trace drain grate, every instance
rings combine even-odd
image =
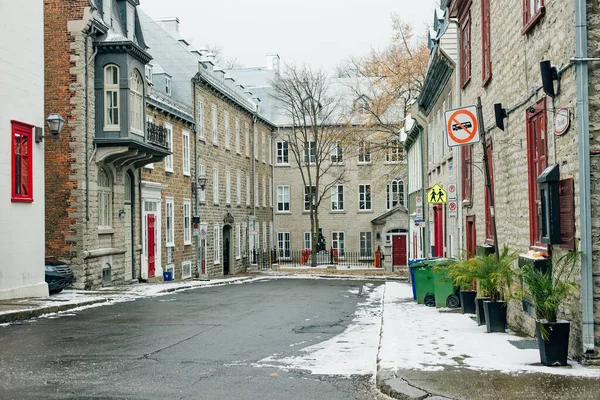
[[[527,339],[525,340],[509,340],[509,344],[510,343],[514,346],[519,349],[525,350],[526,349],[538,349],[538,344],[537,339]]]

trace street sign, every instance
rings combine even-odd
[[[554,130],[556,135],[559,136],[563,135],[569,129],[570,123],[570,112],[568,108],[561,108],[556,111],[554,119]]]
[[[427,200],[428,204],[446,204],[448,201],[448,197],[447,193],[439,184],[435,184],[432,188],[428,190],[427,195]]]
[[[449,201],[447,206],[448,208],[448,216],[451,217],[457,217],[458,204],[457,204],[456,200],[453,200]]]
[[[423,202],[422,196],[416,196],[415,200],[416,204],[417,207],[422,206]]]
[[[423,208],[421,207],[416,207],[415,211],[415,215],[418,217],[422,217],[423,215]]]
[[[449,147],[461,146],[476,143],[480,141],[479,134],[479,126],[476,115],[477,115],[477,110],[476,106],[470,106],[458,109],[445,111],[446,130]]]
[[[457,188],[456,184],[452,183],[448,184],[448,199],[456,199],[457,197]]]

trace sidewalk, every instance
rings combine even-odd
[[[399,399],[475,399],[479,400],[496,399],[600,399],[600,367],[585,367],[572,361],[568,367],[546,367],[540,364],[536,340],[520,337],[511,333],[486,333],[485,326],[478,326],[471,317],[449,309],[436,309],[417,304],[413,301],[411,287],[405,283],[387,282],[384,300],[376,383],[382,392]]]

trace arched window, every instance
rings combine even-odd
[[[119,81],[120,79],[118,66],[114,65],[107,65],[104,70],[104,120],[105,130],[118,130],[120,121],[119,114],[120,99],[119,90]]]
[[[402,180],[396,177],[387,187],[387,209],[389,210],[393,208],[398,205],[405,207],[404,188],[404,184]]]
[[[132,185],[131,178],[129,174],[130,173],[125,173],[124,178],[124,202],[127,204],[131,204],[132,196]]]
[[[144,121],[143,82],[141,75],[137,70],[133,70],[130,77],[130,103],[129,105],[130,109],[131,131],[143,135]]]
[[[99,227],[110,227],[112,224],[112,184],[109,176],[106,170],[102,168],[99,170],[98,177],[98,223]]]

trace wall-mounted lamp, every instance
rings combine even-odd
[[[548,60],[544,60],[540,62],[540,70],[542,79],[542,83],[543,89],[546,94],[552,98],[555,98],[556,94],[558,94],[560,88],[560,84],[558,71],[556,67],[551,65],[551,62]],[[558,81],[558,87],[555,92],[554,85],[554,80]]]
[[[502,108],[502,104],[497,102],[494,106],[495,119],[496,125],[500,130],[504,131],[504,118],[508,117],[507,116],[507,112],[506,109]]]
[[[207,182],[207,179],[205,175],[199,175],[196,183],[192,183],[192,192],[195,193],[197,188],[201,189],[199,190],[204,190],[206,186]]]
[[[120,218],[124,217],[126,213],[124,209],[120,209],[118,212],[118,217]]]
[[[43,135],[43,128],[35,128],[35,142],[38,143],[42,142],[44,138],[54,138],[55,141],[58,136],[62,131],[64,127],[65,121],[61,115],[56,113],[51,113],[46,119],[46,125],[51,135]]]

